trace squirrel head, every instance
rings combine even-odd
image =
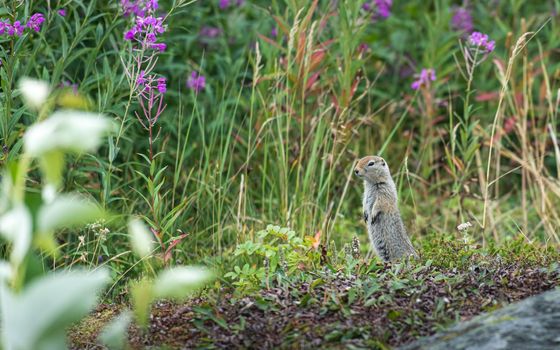
[[[391,178],[389,169],[387,164],[383,158],[378,156],[367,156],[359,160],[354,170],[355,175],[369,182],[374,183],[387,182]]]

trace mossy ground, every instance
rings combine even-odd
[[[524,243],[519,240],[497,247],[479,248],[456,240],[432,238],[423,242],[422,256],[419,260],[392,264],[349,258],[350,268],[325,264],[314,270],[302,270],[288,275],[280,271],[264,280],[261,291],[240,294],[233,288],[225,287],[210,289],[201,297],[196,297],[183,304],[160,302],[154,305],[149,327],[145,332],[132,327],[129,334],[131,348],[151,346],[170,348],[349,348],[389,348],[407,343],[419,337],[432,334],[455,321],[465,320],[483,312],[499,308],[504,305],[560,286],[560,275],[557,262],[559,255],[557,251]],[[102,324],[114,315],[117,307],[104,306],[70,332],[70,338],[74,348],[95,348],[95,334]]]

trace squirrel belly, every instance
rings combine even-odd
[[[417,255],[405,231],[400,215],[397,213],[388,213],[378,212],[376,215],[377,219],[371,222],[368,229],[368,233],[370,233],[370,239],[373,244],[375,250],[380,258],[384,261],[389,261],[396,260],[411,255]]]
[[[355,174],[364,180],[363,217],[366,224],[370,241],[377,255],[384,261],[393,261],[411,255],[416,255],[416,252],[407,234],[398,208],[396,187],[393,181],[388,167],[382,157],[370,156],[361,159],[358,163],[355,169]]]

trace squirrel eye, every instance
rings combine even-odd
[[[370,161],[368,164],[368,166],[372,166],[376,163],[374,161]]]

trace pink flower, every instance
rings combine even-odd
[[[126,40],[131,41],[129,40],[135,39],[134,38],[136,34],[136,30],[133,28],[125,33],[124,38]]]
[[[163,94],[166,93],[167,90],[166,85],[166,78],[164,77],[160,77],[162,78],[158,78],[157,83],[157,88],[159,92]]]
[[[411,84],[411,88],[414,90],[418,90],[421,86],[430,86],[430,82],[436,80],[436,74],[434,69],[430,68],[431,69],[422,69],[420,75],[419,75],[417,80],[416,80]]]
[[[474,47],[482,48],[485,53],[489,53],[493,51],[495,48],[495,41],[490,41],[488,35],[478,32],[473,32],[469,37],[469,41],[471,45],[476,46]]]
[[[41,30],[41,26],[45,19],[43,15],[39,13],[35,13],[37,14],[32,15],[28,22],[26,26],[36,32],[38,32]],[[17,22],[19,25],[19,21],[14,23],[14,27]]]
[[[65,9],[59,9],[57,12],[60,16],[65,17],[66,15],[67,14]]]
[[[463,7],[459,7],[454,9],[453,16],[451,20],[451,27],[455,30],[460,32],[467,33],[467,34],[472,32],[474,28],[473,21],[471,14],[469,10]]]
[[[379,18],[385,19],[389,17],[391,14],[392,0],[372,0],[367,2],[362,5],[362,9],[368,12],[372,12],[372,19],[375,20]]]
[[[165,43],[154,43],[150,46],[154,49],[158,50],[159,52],[163,52],[165,51],[167,46],[166,45]]]
[[[137,85],[144,85],[146,83],[145,72],[146,71],[141,71],[137,79]]]
[[[219,8],[223,10],[224,9],[225,9],[230,6],[230,0],[220,0],[219,3]]]
[[[187,86],[188,88],[193,90],[197,93],[204,89],[205,87],[205,78],[203,75],[199,75],[199,73],[195,71],[194,70],[191,74],[191,75],[187,81]]]
[[[213,27],[206,26],[202,27],[199,33],[199,36],[206,38],[215,38],[219,36],[222,32],[220,28],[214,27]]]

